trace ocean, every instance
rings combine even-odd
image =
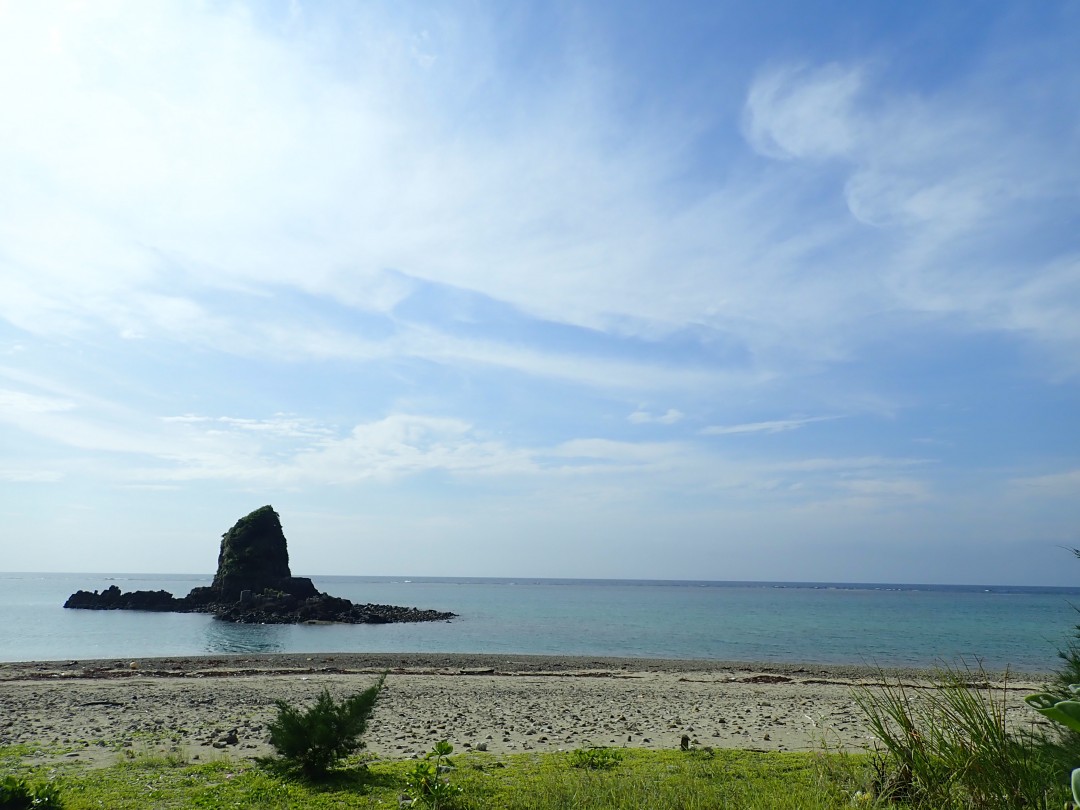
[[[210,584],[211,575],[57,574],[0,573],[0,661],[67,660],[245,653],[406,652],[580,655],[918,667],[968,664],[1024,672],[1049,672],[1057,667],[1056,652],[1069,638],[1079,620],[1080,588],[861,584],[311,576],[319,590],[356,601],[453,611],[459,617],[449,622],[385,625],[309,626],[231,625],[205,615],[64,610],[61,605],[75,589],[99,590],[115,585],[126,591],[164,589],[183,596],[192,587]]]

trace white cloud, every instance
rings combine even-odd
[[[816,417],[766,421],[725,426],[709,426],[700,431],[702,435],[732,435],[752,433],[773,433],[784,432],[801,428],[809,424],[840,418],[833,416]]]
[[[674,424],[682,420],[684,414],[677,409],[671,408],[664,413],[657,415],[645,410],[639,410],[632,413],[626,418],[633,424],[643,424],[656,423],[668,425]]]
[[[162,417],[161,422],[189,425],[203,425],[212,431],[217,426],[223,429],[231,429],[261,433],[283,438],[317,438],[332,435],[333,431],[309,418],[303,418],[287,414],[278,414],[268,419],[261,419],[226,417],[210,417],[189,414],[181,416]]]
[[[813,158],[818,159],[845,155],[855,146],[857,139],[856,131],[860,125],[855,114],[855,104],[863,83],[861,70],[834,64],[815,69],[790,67],[775,68],[759,75],[752,84],[747,97],[744,119],[744,133],[753,148],[764,155],[779,159]]]
[[[0,468],[0,481],[12,483],[56,483],[64,480],[64,473],[57,470],[40,470],[16,468]]]
[[[185,414],[149,420],[134,418],[120,407],[72,394],[70,399],[29,394],[13,389],[4,392],[0,414],[0,420],[62,448],[104,453],[95,464],[97,475],[121,485],[169,486],[184,482],[222,482],[241,487],[347,487],[371,481],[402,481],[433,473],[454,477],[464,484],[476,487],[522,485],[563,490],[569,481],[605,493],[604,498],[654,498],[665,492],[689,493],[725,490],[751,497],[785,492],[797,499],[799,482],[812,484],[811,497],[853,488],[852,480],[871,479],[865,471],[917,464],[918,460],[881,457],[805,458],[765,462],[730,457],[687,441],[639,442],[587,437],[527,445],[492,437],[466,419],[399,413],[354,425],[348,430],[307,417],[283,414],[263,418]],[[55,470],[75,469],[71,459]],[[115,455],[128,457],[121,464]]]
[[[39,414],[57,413],[72,410],[77,406],[69,400],[54,397],[31,394],[26,392],[7,389],[0,389],[0,412],[4,413],[8,419],[12,419],[19,415],[29,416]]]
[[[527,453],[511,450],[500,443],[481,439],[474,435],[470,425],[461,420],[403,415],[388,417],[377,422],[357,425],[347,438],[324,440],[315,448],[299,454],[295,460],[295,474],[340,484],[362,480],[394,478],[433,471],[472,475],[503,475],[533,471],[534,466]]]

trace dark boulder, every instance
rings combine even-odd
[[[64,605],[65,608],[108,610],[122,609],[167,612],[175,611],[180,603],[171,593],[163,590],[155,591],[137,591],[125,593],[114,585],[101,592],[95,591],[91,592],[80,590],[68,598]]]

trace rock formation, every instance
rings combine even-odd
[[[265,597],[292,597],[298,601],[321,596],[310,579],[293,577],[290,570],[287,543],[278,515],[271,506],[264,506],[239,520],[222,538],[215,577],[209,587],[192,589],[186,600],[198,604],[204,603],[217,606],[231,607],[241,602],[250,606]]]
[[[453,613],[387,605],[357,604],[318,591],[310,579],[292,576],[286,541],[278,515],[271,506],[264,506],[239,520],[222,538],[216,574],[210,586],[193,588],[186,597],[178,598],[166,591],[136,591],[125,593],[114,585],[101,592],[78,591],[66,601],[64,608],[107,610],[119,609],[179,612],[207,612],[222,620],[244,623],[320,623],[324,622],[371,623],[438,621],[455,617]]]

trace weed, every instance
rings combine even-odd
[[[453,746],[447,741],[443,740],[436,743],[432,750],[416,763],[406,778],[406,794],[414,802],[423,802],[435,810],[452,807],[462,793],[462,788],[451,784],[445,774],[455,767],[448,756],[453,752]]]
[[[876,690],[865,687],[857,689],[853,697],[869,723],[871,731],[886,751],[873,761],[873,792],[881,798],[936,808],[966,807],[1006,810],[1010,808],[1045,806],[1047,784],[1053,784],[1054,765],[1040,739],[1033,734],[1011,733],[1006,724],[1007,680],[999,690],[974,686],[988,681],[981,667],[977,671],[944,669],[937,674],[933,689],[921,690],[884,678],[885,684]]]
[[[593,770],[607,770],[613,768],[623,760],[623,753],[617,749],[596,746],[585,749],[576,749],[570,753],[570,763],[572,767]]]

